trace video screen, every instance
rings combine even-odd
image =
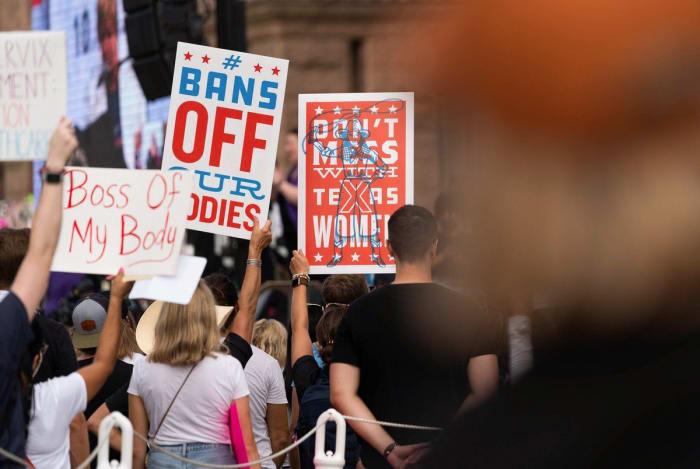
[[[169,97],[149,102],[145,98],[129,57],[128,43],[124,22],[125,14],[121,0],[33,0],[32,26],[34,30],[61,30],[66,32],[68,87],[67,114],[73,121],[78,133],[80,146],[71,164],[98,167],[107,167],[141,169],[158,169],[161,165],[164,131],[168,113]]]

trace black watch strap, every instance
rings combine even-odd
[[[63,172],[52,172],[46,171],[42,173],[42,179],[44,183],[53,184],[59,184],[62,182]]]
[[[388,457],[391,453],[398,445],[396,442],[393,442],[389,444],[384,451],[383,455],[385,459],[388,458]]]

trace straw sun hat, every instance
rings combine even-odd
[[[135,334],[138,345],[145,354],[149,354],[152,350],[154,345],[154,335],[155,327],[163,305],[163,301],[155,301],[146,309],[137,326]],[[226,306],[216,306],[216,313],[217,325],[221,327],[232,312],[234,307]]]

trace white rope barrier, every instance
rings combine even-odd
[[[336,468],[343,467],[344,463],[345,441],[345,421],[355,421],[389,427],[425,431],[441,431],[441,428],[373,420],[364,418],[341,415],[333,409],[329,409],[320,416],[316,426],[288,447],[268,456],[255,461],[240,464],[228,465],[220,465],[191,460],[176,454],[148,440],[148,438],[134,431],[130,421],[119,412],[112,412],[101,423],[99,431],[99,441],[96,447],[85,461],[75,469],[85,469],[99,454],[98,469],[106,468],[131,469],[131,458],[133,447],[133,439],[129,438],[130,434],[147,443],[150,449],[164,453],[176,460],[197,466],[213,469],[240,469],[278,458],[286,454],[300,445],[314,434],[330,420],[336,422],[336,451],[324,453],[325,443],[325,432],[319,432],[316,437],[316,451],[314,461],[317,469]],[[110,433],[114,426],[119,426],[123,434],[122,441],[122,462],[113,465],[108,462],[108,443]],[[32,469],[31,464],[0,447],[0,455],[17,464]]]

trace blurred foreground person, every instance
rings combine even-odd
[[[241,363],[226,353],[226,348],[221,343],[220,326],[226,319],[225,315],[218,316],[213,295],[202,279],[188,305],[155,302],[143,315],[137,331],[140,348],[148,354],[146,360],[136,362],[129,387],[129,416],[136,432],[146,436],[156,444],[189,459],[214,464],[236,464],[236,458],[232,452],[229,425],[230,412],[236,411],[240,429],[245,445],[248,461],[258,460],[258,453],[252,433],[248,397],[249,392]],[[180,464],[168,454],[151,450],[148,454],[148,468],[164,469]],[[140,469],[146,467],[147,446],[143,441],[134,439],[133,468]],[[146,343],[141,332],[150,325],[152,343]],[[232,308],[222,308],[229,314]]]
[[[423,207],[408,205],[398,209],[389,219],[387,248],[396,261],[396,277],[393,283],[366,295],[351,304],[335,337],[330,374],[331,399],[333,406],[345,415],[401,423],[432,426],[445,426],[458,412],[476,407],[496,392],[498,385],[498,366],[496,352],[500,342],[501,329],[498,323],[474,308],[470,308],[466,297],[432,282],[431,267],[437,248],[437,226],[432,214]],[[397,468],[416,461],[426,448],[422,442],[431,441],[435,435],[425,432],[384,427],[350,420],[350,425],[361,438],[361,460],[368,469],[391,467]],[[441,342],[440,337],[425,332],[434,328],[433,323],[458,315],[464,315],[461,343],[466,344],[459,351],[441,350],[426,344],[426,335]]]
[[[697,467],[699,459],[700,375],[695,371],[700,360],[700,217],[700,4],[690,0],[667,0],[600,2],[531,0],[525,15],[521,5],[482,1],[464,3],[440,27],[426,44],[438,61],[423,68],[441,71],[429,81],[464,117],[453,137],[465,136],[465,149],[453,160],[454,178],[464,190],[463,214],[473,227],[470,243],[464,245],[491,297],[527,291],[540,298],[532,316],[534,369],[518,383],[481,408],[463,416],[450,426],[422,466],[428,468],[542,468]]]
[[[22,356],[33,339],[30,324],[46,291],[51,264],[58,240],[62,213],[62,175],[66,162],[77,145],[77,141],[70,120],[62,118],[50,140],[47,160],[42,172],[45,178],[34,219],[28,250],[10,286],[9,292],[0,301],[0,315],[3,325],[0,329],[0,447],[21,458],[25,457],[25,426],[27,422],[23,408],[22,393],[27,383],[20,380],[20,372]],[[15,467],[0,455],[0,464],[9,467]]]

